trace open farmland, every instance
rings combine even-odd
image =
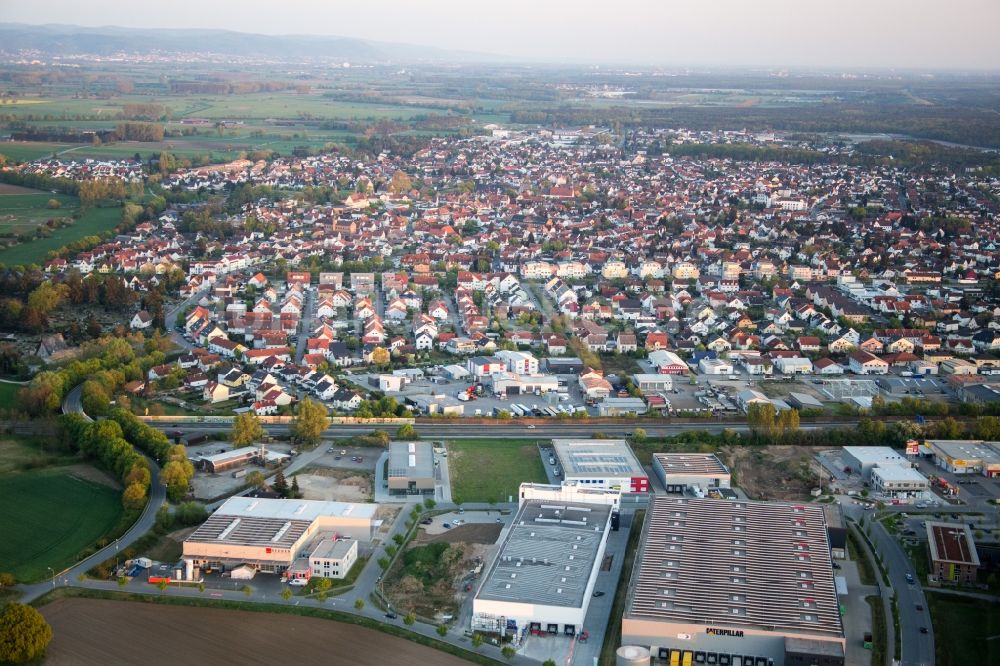
[[[87,236],[96,235],[112,229],[121,222],[121,208],[117,207],[89,209],[70,226],[52,230],[50,235],[32,240],[0,251],[0,264],[9,266],[44,263],[48,253]],[[74,197],[63,197],[68,202],[59,210],[47,210],[47,199],[62,197],[62,195],[44,195],[28,195],[34,197],[30,202],[34,206],[15,209],[15,212],[8,213],[6,199],[18,198],[24,195],[0,196],[0,222],[8,215],[14,215],[18,219],[43,219],[68,216],[78,204],[78,199]]]
[[[69,218],[78,200],[74,197],[70,196],[4,184],[0,184],[0,235],[19,235],[31,231],[50,220],[58,218]],[[50,200],[58,201],[61,208],[53,209],[47,208]]]
[[[73,563],[79,553],[109,533],[116,525],[122,512],[119,492],[106,484],[86,480],[67,470],[45,470],[32,472],[6,474],[0,477],[0,535],[0,571],[11,571],[20,582],[45,579],[49,575],[48,566],[58,572]]]
[[[385,664],[425,663],[441,666],[455,666],[468,663],[460,658],[364,627],[317,618],[209,608],[172,606],[90,599],[60,599],[40,609],[53,629],[54,637],[47,651],[46,663],[52,665],[90,663],[134,663],[140,660],[145,664],[171,666],[197,655],[197,663],[320,663],[336,665],[375,666]],[[267,659],[265,655],[279,655],[280,659]]]
[[[450,478],[453,498],[458,502],[505,502],[508,495],[516,496],[521,482],[547,483],[547,478],[535,440],[520,439],[502,441],[467,439],[450,441],[448,445]]]

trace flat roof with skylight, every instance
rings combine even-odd
[[[552,442],[556,457],[563,471],[565,478],[570,479],[578,477],[613,478],[630,479],[634,477],[645,477],[646,473],[626,441],[622,439],[604,440],[578,439],[553,439]]]
[[[593,570],[604,539],[612,508],[608,505],[527,500],[521,506],[495,560],[476,595],[476,599],[551,606],[583,607]]]

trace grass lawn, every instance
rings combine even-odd
[[[49,251],[56,250],[74,241],[112,229],[121,222],[121,207],[91,208],[71,226],[54,230],[49,236],[32,240],[0,251],[0,264],[11,266],[31,264],[43,264]],[[70,215],[76,203],[76,197],[67,197],[71,205],[57,211],[48,211],[45,207],[49,198],[59,198],[57,195],[38,196],[37,203],[40,214],[50,217]],[[0,197],[0,220],[5,216],[7,203],[5,199],[16,197]],[[18,216],[33,214],[26,210],[18,210]]]
[[[18,235],[31,231],[53,218],[69,218],[78,201],[75,197],[45,191],[24,189],[15,193],[6,193],[0,189],[0,233]],[[48,202],[53,199],[59,201],[62,208],[48,209]]]
[[[517,496],[520,483],[525,482],[547,483],[547,478],[537,447],[537,440],[526,439],[500,440],[459,439],[448,442],[449,468],[452,495],[456,502],[505,502],[508,496]]]
[[[17,406],[17,395],[22,386],[17,384],[12,384],[4,382],[0,382],[0,406],[9,409],[13,408]]]
[[[994,638],[1000,634],[1000,604],[993,604],[977,599],[966,599],[938,594],[928,590],[927,597],[935,634],[936,662],[939,666],[958,666],[968,664],[1000,663],[1000,642]]]
[[[122,512],[119,492],[108,486],[83,480],[56,469],[2,476],[0,480],[0,504],[4,509],[0,514],[0,571],[11,571],[19,581],[29,582],[44,579],[49,575],[48,566],[58,572],[73,563],[79,553],[109,533],[117,524]]]

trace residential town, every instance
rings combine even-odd
[[[277,192],[218,215],[222,234],[193,230],[199,204],[174,205],[155,218],[75,256],[50,260],[44,268],[53,281],[116,273],[140,295],[177,270],[183,273],[175,298],[183,307],[165,324],[188,352],[168,366],[154,367],[136,391],[151,396],[173,374],[194,401],[265,415],[289,413],[295,400],[309,394],[341,414],[365,410],[373,393],[397,397],[403,413],[457,416],[580,416],[720,414],[767,402],[779,410],[797,406],[836,414],[870,410],[873,397],[992,404],[1000,397],[1000,317],[992,285],[1000,269],[995,243],[998,181],[972,173],[940,175],[898,168],[792,164],[670,156],[689,142],[757,146],[782,139],[743,132],[634,131],[623,148],[609,146],[605,129],[514,131],[492,126],[487,137],[433,140],[409,159],[384,153],[368,164],[337,154],[232,163],[173,172],[163,185],[192,193]],[[68,178],[139,177],[140,163],[47,159],[10,169]],[[787,141],[788,145],[843,157],[852,146]],[[349,193],[324,205],[307,201],[318,188]],[[128,322],[134,330],[150,330],[154,317],[141,309]],[[789,390],[761,388],[778,379],[790,380]]]

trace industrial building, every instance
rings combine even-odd
[[[1000,478],[1000,443],[977,440],[927,440],[926,444],[929,448],[937,465],[950,472],[957,474],[981,474],[989,478]]]
[[[711,491],[731,487],[731,473],[715,454],[705,453],[655,453],[652,462],[653,471],[668,493],[682,494],[689,490],[694,494],[704,497]]]
[[[589,487],[618,489],[622,492],[644,493],[649,491],[649,479],[644,469],[625,440],[553,439],[552,443],[555,457],[566,481]]]
[[[968,584],[975,583],[977,579],[977,572],[981,564],[969,525],[927,521],[926,526],[928,542],[931,575],[940,580]]]
[[[643,395],[660,392],[670,392],[673,388],[673,376],[666,374],[642,373],[632,374],[632,382]]]
[[[763,666],[794,666],[805,665],[844,666],[845,642],[823,507],[819,506],[677,497],[658,495],[652,498],[631,579],[622,622],[622,644],[649,648],[653,656],[672,665],[697,663]]]
[[[585,487],[574,482],[565,482],[559,485],[541,484],[526,482],[519,485],[519,505],[529,500],[544,500],[549,503],[571,503],[580,502],[588,504],[603,504],[611,506],[616,510],[620,506],[621,492],[617,490]]]
[[[903,455],[888,447],[874,446],[848,446],[843,448],[843,460],[846,466],[850,468],[852,473],[857,473],[866,481],[870,480],[871,470],[877,466],[882,467],[893,465],[897,466],[912,467],[911,462]]]
[[[368,541],[380,522],[375,519],[379,505],[302,500],[250,498],[238,496],[229,499],[183,542],[182,555],[189,569],[187,578],[197,578],[192,569],[227,569],[244,563],[261,572],[282,573],[289,569],[297,559],[310,552],[312,543],[316,538],[328,538],[335,534],[343,538]]]
[[[917,470],[908,466],[890,464],[885,466],[880,465],[871,469],[869,478],[872,491],[878,497],[895,500],[918,498],[929,490],[929,480]]]
[[[388,489],[391,494],[400,495],[433,495],[436,486],[434,457],[431,442],[406,442],[394,441],[390,443],[388,467]]]
[[[309,565],[312,576],[318,577],[340,579],[344,578],[358,559],[358,540],[334,537],[322,540],[314,546],[309,555]]]
[[[253,463],[265,465],[277,465],[290,458],[288,454],[270,451],[260,446],[247,446],[220,453],[192,456],[192,462],[196,468],[206,472],[216,474]]]
[[[575,502],[552,502],[544,500],[524,500],[521,504],[495,559],[481,583],[473,601],[471,630],[519,639],[528,633],[574,635],[582,629],[604,554],[612,512],[610,505]]]

